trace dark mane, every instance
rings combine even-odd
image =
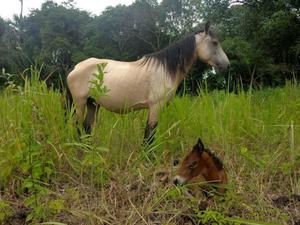
[[[164,67],[171,76],[173,78],[175,77],[176,73],[178,70],[183,73],[187,73],[188,66],[191,64],[194,57],[196,45],[195,37],[195,33],[193,34],[188,36],[181,40],[176,42],[169,46],[157,52],[151,54],[145,55],[143,60],[142,65],[144,65],[148,63],[159,64],[163,65]]]
[[[213,160],[218,170],[222,170],[223,168],[223,164],[221,160],[213,153],[208,149],[204,149],[204,150]]]

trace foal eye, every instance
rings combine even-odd
[[[173,165],[176,166],[179,164],[179,159],[178,161],[177,159],[173,161]]]
[[[197,162],[193,162],[193,163],[189,165],[189,169],[191,169],[191,170],[195,168],[197,166]]]

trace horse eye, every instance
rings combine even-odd
[[[214,41],[212,42],[214,46],[218,46],[218,42],[216,41]]]

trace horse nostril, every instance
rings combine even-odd
[[[174,179],[173,181],[174,185],[178,185],[179,181],[178,183],[178,179]]]

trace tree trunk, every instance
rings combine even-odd
[[[20,0],[21,4],[21,6],[20,19],[24,18],[23,17],[23,0]]]

